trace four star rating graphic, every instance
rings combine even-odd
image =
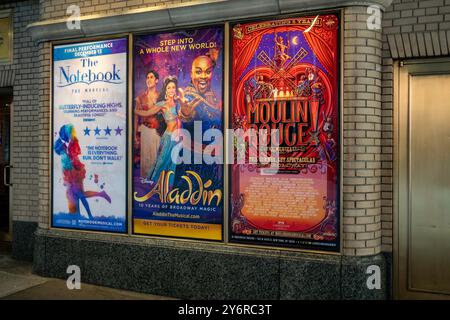
[[[108,127],[110,126],[106,126],[106,128],[102,129],[97,126],[93,129],[89,129],[87,126],[84,130],[84,136],[88,136],[92,135],[89,133],[92,131],[94,132],[94,136],[101,136],[103,131],[103,135],[106,136],[111,136],[111,132],[114,130],[115,132],[115,136],[121,136],[124,129],[119,126],[116,129],[112,129]]]

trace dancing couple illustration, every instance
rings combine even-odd
[[[59,137],[54,144],[54,151],[61,157],[64,185],[66,188],[66,195],[68,202],[68,208],[69,214],[80,215],[80,201],[85,209],[89,218],[94,220],[87,198],[98,197],[105,199],[109,203],[111,203],[111,197],[104,191],[99,192],[95,191],[84,191],[84,180],[86,176],[86,172],[85,165],[80,161],[79,156],[81,153],[81,149],[76,134],[76,132],[72,124],[66,124],[61,127],[59,133]]]

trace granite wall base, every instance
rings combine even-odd
[[[33,222],[13,221],[12,226],[12,257],[17,260],[28,261],[33,261],[34,243],[34,234],[39,224]]]
[[[34,251],[34,272],[42,276],[66,279],[68,275],[66,271],[69,265],[78,265],[81,269],[81,282],[141,292],[186,299],[380,299],[387,299],[387,289],[386,262],[383,254],[367,257],[347,257],[336,255],[312,254],[280,250],[251,248],[224,244],[122,236],[37,229]],[[380,266],[381,273],[381,289],[367,289],[367,268],[372,265]]]

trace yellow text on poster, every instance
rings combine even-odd
[[[134,232],[138,234],[155,235],[177,237],[201,239],[222,241],[222,225],[218,224],[209,224],[195,223],[171,221],[162,221],[138,219],[134,219]]]

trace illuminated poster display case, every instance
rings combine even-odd
[[[223,59],[224,33],[223,26],[189,29],[135,36],[133,50],[133,142],[133,232],[142,235],[155,235],[219,241],[223,241],[223,163],[208,163],[203,155],[215,142],[203,140],[210,133],[223,135],[223,76],[224,72]],[[218,153],[222,153],[223,145],[217,144]],[[178,150],[181,145],[182,151]]]
[[[51,219],[53,228],[122,233],[132,236],[150,236],[222,242],[232,245],[245,245],[333,252],[340,252],[341,117],[340,112],[341,24],[339,11],[316,15],[288,16],[199,27],[113,37],[104,39],[53,44],[52,123],[52,198]],[[225,163],[206,163],[204,151],[219,142],[214,139],[203,139],[211,129],[221,133],[223,143],[216,149]],[[185,148],[174,160],[174,149]],[[226,128],[230,129],[231,135],[225,136]],[[186,147],[190,158],[186,164]]]
[[[230,199],[229,236],[231,242],[291,247],[336,252],[340,250],[339,227],[340,163],[339,87],[340,67],[339,49],[340,19],[338,14],[323,14],[234,24],[231,28],[232,57],[231,62],[231,95],[230,122],[233,129],[249,133],[253,130],[257,135],[234,140],[235,162],[230,169]],[[245,161],[240,163],[237,155],[245,149]]]
[[[52,92],[53,101],[52,142],[52,203],[51,216],[52,226],[58,228],[123,233],[127,232],[127,170],[128,58],[128,37],[98,41],[74,42],[53,46],[52,55],[53,59]]]

